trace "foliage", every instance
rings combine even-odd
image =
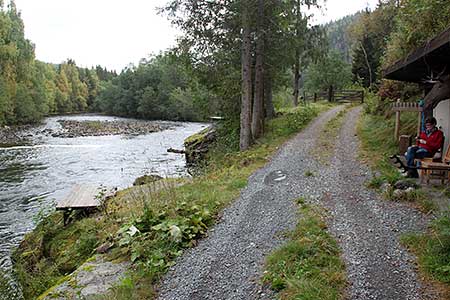
[[[432,279],[444,283],[443,288],[444,293],[443,298],[448,298],[450,295],[450,217],[448,211],[445,215],[439,218],[434,221],[428,233],[422,234],[410,234],[402,236],[402,243],[404,244],[418,256],[420,266],[422,271]]]
[[[326,231],[327,226],[324,220],[324,213],[318,208],[305,205],[302,205],[300,212],[300,220],[295,230],[288,234],[289,240],[286,245],[277,250],[268,257],[266,265],[266,270],[263,280],[268,283],[270,283],[272,288],[280,292],[280,299],[342,299],[345,285],[345,269],[344,264],[340,258],[340,253],[339,248],[335,240]]]
[[[386,37],[390,35],[394,27],[394,18],[398,10],[396,0],[379,1],[377,8],[372,12],[368,10],[362,12],[357,22],[356,21],[348,31],[354,41],[352,70],[354,82],[360,82],[365,87],[369,87],[378,81],[381,76],[379,74],[380,70],[381,60],[385,52],[388,41]]]
[[[24,25],[19,12],[12,0],[6,9],[2,3],[0,7],[0,125],[11,124],[31,123],[38,122],[45,115],[56,113],[65,113],[86,111],[97,95],[100,82],[96,71],[102,70],[102,75],[113,74],[98,66],[95,71],[77,67],[73,60],[69,60],[58,65],[48,64],[35,60],[34,45],[24,37]]]
[[[215,98],[197,79],[188,68],[175,56],[170,53],[155,56],[147,60],[142,60],[137,67],[127,69],[113,80],[103,85],[95,102],[95,107],[104,112],[115,115],[153,119],[188,120],[204,120],[209,114],[209,100]]]
[[[400,3],[400,8],[395,18],[395,22],[396,26],[389,39],[390,40],[384,60],[383,66],[386,67],[398,60],[403,58],[413,50],[428,40],[446,29],[450,26],[450,20],[448,17],[450,14],[450,2],[446,0],[402,0]]]
[[[306,72],[305,89],[311,92],[320,92],[328,89],[332,85],[336,89],[341,89],[350,83],[351,78],[350,65],[344,61],[339,53],[331,51],[328,56],[309,67]]]
[[[350,29],[353,24],[357,22],[361,15],[361,12],[354,13],[356,14],[346,16],[342,18],[324,25],[324,28],[327,34],[330,49],[332,49],[341,54],[344,60],[345,61],[350,64],[352,61],[352,51],[355,41],[350,34]]]
[[[172,265],[183,249],[195,245],[197,240],[205,235],[207,229],[215,222],[217,214],[239,195],[240,189],[246,186],[248,176],[268,161],[279,145],[308,123],[319,111],[328,108],[322,105],[315,105],[307,108],[296,108],[293,112],[288,111],[268,124],[265,136],[256,145],[246,152],[240,152],[218,147],[219,151],[214,151],[209,158],[209,164],[204,173],[188,182],[167,179],[149,184],[130,188],[121,192],[107,203],[102,213],[81,219],[76,219],[69,225],[63,228],[61,215],[57,214],[50,216],[37,226],[36,230],[27,236],[14,256],[20,281],[28,298],[35,297],[54,284],[90,257],[97,246],[106,242],[115,244],[108,257],[112,260],[130,260],[135,263],[130,276],[134,283],[116,286],[111,292],[111,297],[130,299],[151,299],[154,293],[152,284],[156,284],[161,275]]]
[[[61,214],[54,214],[44,219],[31,234],[26,235],[20,246],[13,256],[15,263],[15,268],[19,281],[22,285],[24,296],[27,300],[37,296],[56,283],[67,274],[72,272],[87,259],[91,256],[93,250],[97,245],[99,240],[104,238],[102,231],[97,231],[98,221],[94,219],[83,219],[64,227]]]

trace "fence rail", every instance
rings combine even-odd
[[[313,102],[323,100],[331,102],[359,102],[364,103],[364,90],[334,90],[330,87],[331,88],[327,91],[311,94],[304,93],[303,96],[304,101],[308,101]]]

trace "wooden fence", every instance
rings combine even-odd
[[[331,88],[327,91],[311,94],[304,93],[303,96],[304,101],[313,102],[323,100],[331,102],[359,102],[364,103],[364,90],[334,90]]]

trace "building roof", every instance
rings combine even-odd
[[[426,78],[430,76],[432,71],[436,75],[447,67],[446,73],[450,73],[450,27],[448,29],[427,42],[423,45],[412,52],[405,58],[398,61],[384,70],[383,77],[389,79],[403,81],[419,83],[423,82]]]

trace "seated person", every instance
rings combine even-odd
[[[416,140],[416,145],[409,147],[406,155],[407,163],[408,167],[415,167],[414,159],[421,159],[427,157],[433,157],[435,153],[439,150],[442,145],[443,139],[443,132],[436,127],[437,122],[435,118],[431,117],[426,119],[425,124],[425,131],[422,131],[419,136]],[[418,173],[416,169],[409,169],[408,173],[408,177],[418,178]]]

